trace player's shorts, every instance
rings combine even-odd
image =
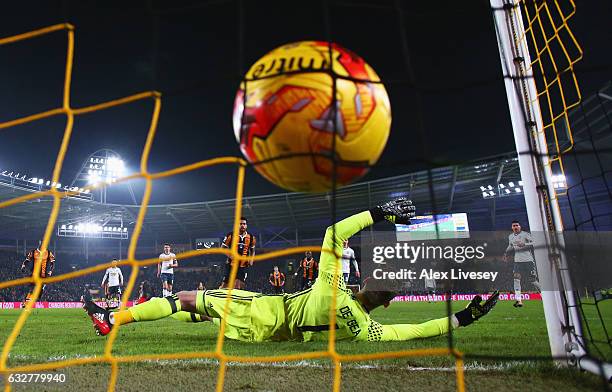
[[[231,292],[231,299],[229,303],[227,315],[225,319],[226,325],[225,334],[227,338],[244,341],[264,341],[271,340],[276,341],[287,340],[289,336],[289,331],[285,321],[285,303],[284,296],[266,296],[260,293],[255,293],[234,288]],[[228,290],[224,289],[197,291],[196,300],[196,308],[198,313],[206,315],[215,319],[220,319],[224,317],[224,311],[227,301]]]
[[[314,283],[314,279],[310,279],[302,277],[302,290],[312,287],[312,286]]]
[[[38,300],[40,300],[46,288],[46,284],[43,284],[41,287],[41,289]],[[29,289],[29,293],[32,293],[34,290],[36,285],[33,283],[31,283],[28,285]]]
[[[239,280],[246,284],[246,282],[248,274],[248,267],[238,267],[237,275],[236,276],[236,280]],[[231,264],[226,264],[226,272],[224,276],[223,282],[229,282],[230,278],[231,270]]]
[[[513,269],[513,273],[520,274],[522,279],[537,280],[537,274],[536,267],[534,262],[514,262]]]
[[[121,287],[119,286],[109,286],[108,289],[109,295],[121,295]]]
[[[174,274],[168,273],[161,273],[160,276],[160,278],[162,282],[166,282],[171,285],[173,284],[174,278]]]
[[[284,292],[283,287],[281,286],[273,286],[273,293],[277,295],[279,294],[283,294]]]

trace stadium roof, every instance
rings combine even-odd
[[[406,195],[413,199],[420,213],[458,211],[462,212],[475,201],[483,201],[480,186],[495,185],[499,181],[519,181],[518,163],[515,157],[508,155],[493,157],[479,162],[420,171],[399,176],[354,184],[338,190],[336,196],[336,216],[343,217],[358,210],[363,210],[394,197]],[[319,231],[332,221],[332,194],[283,193],[262,196],[244,197],[243,215],[249,218],[249,225],[257,230],[294,238],[294,231],[307,232],[311,230]],[[235,199],[179,204],[153,205],[148,207],[142,235],[148,239],[171,240],[218,236],[230,231]],[[33,239],[42,234],[50,213],[52,198],[41,198],[14,205],[0,210],[0,238],[11,239]],[[71,198],[63,199],[58,221],[59,225],[93,220],[126,223],[131,231],[140,206],[130,205],[104,204],[81,197]],[[35,191],[0,176],[0,202]],[[433,187],[428,186],[431,177]]]

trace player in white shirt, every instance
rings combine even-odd
[[[172,295],[172,289],[174,278],[174,268],[178,267],[178,262],[175,254],[171,252],[171,248],[170,244],[165,243],[164,246],[164,251],[159,255],[159,259],[157,275],[162,281],[163,297],[167,296]]]
[[[432,278],[425,278],[424,280],[424,284],[425,292],[427,296],[428,302],[432,302],[435,298],[436,290],[436,280]]]
[[[110,267],[106,271],[102,281],[101,285],[105,292],[107,307],[111,308],[111,300],[115,298],[115,302],[116,306],[121,300],[121,288],[123,285],[123,276],[121,270],[117,266],[117,259],[113,259]]]
[[[343,276],[345,283],[348,283],[350,274],[350,265],[352,261],[355,271],[355,275],[358,279],[360,276],[359,268],[356,260],[354,250],[348,246],[348,240],[343,241],[342,265],[342,270]]]
[[[538,280],[535,262],[533,255],[533,240],[531,234],[522,230],[519,221],[512,221],[512,232],[508,238],[508,245],[504,253],[504,262],[508,259],[507,254],[512,251],[514,254],[514,264],[513,268],[515,299],[514,307],[523,307],[521,292],[521,278],[527,278],[539,291],[540,287]]]

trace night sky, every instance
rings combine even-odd
[[[159,128],[150,159],[150,171],[158,171],[212,157],[241,154],[234,138],[231,120],[233,100],[242,75],[255,60],[270,50],[287,42],[327,39],[323,1],[256,1],[28,1],[3,4],[0,16],[0,33],[3,37],[66,21],[76,25],[75,62],[72,93],[73,107],[80,107],[152,89],[163,92],[163,104]],[[514,150],[514,146],[491,11],[487,1],[452,2],[402,1],[407,40],[417,84],[410,84],[404,61],[398,16],[392,0],[368,1],[331,1],[331,39],[361,55],[381,75],[391,99],[393,122],[390,139],[379,163],[364,179],[403,174],[436,163],[467,161]],[[0,48],[0,122],[60,106],[67,34],[61,32]],[[120,153],[132,170],[138,167],[153,105],[147,101],[78,117],[61,179],[69,184],[85,158],[97,149],[110,148]],[[570,24],[586,55],[576,70],[584,96],[588,96],[612,78],[611,29],[612,1],[577,1],[578,11]],[[50,177],[65,125],[63,116],[0,131],[0,169],[25,170],[31,175]],[[235,187],[233,167],[208,169],[156,182],[152,203],[174,203],[231,198]],[[249,169],[246,182],[246,196],[282,192]],[[422,98],[424,133],[417,128],[416,93]],[[126,202],[127,193],[117,189],[114,201]],[[138,195],[143,184],[134,183]]]

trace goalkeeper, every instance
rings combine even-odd
[[[232,339],[251,342],[292,340],[297,341],[327,340],[330,327],[330,308],[333,296],[336,295],[335,318],[336,340],[373,341],[405,340],[438,336],[446,333],[452,328],[469,325],[490,311],[497,301],[497,292],[481,306],[479,295],[463,310],[448,317],[431,320],[420,324],[381,325],[370,318],[370,312],[381,305],[387,307],[396,294],[392,291],[368,290],[367,285],[356,295],[346,288],[341,272],[341,258],[343,241],[376,222],[387,220],[394,223],[407,223],[414,214],[415,209],[410,200],[400,198],[352,216],[335,224],[335,237],[333,227],[327,228],[322,249],[334,251],[321,253],[318,278],[312,288],[292,294],[273,296],[239,290],[232,290],[226,319],[225,337]],[[98,334],[106,335],[114,325],[156,320],[172,315],[176,318],[189,320],[188,313],[199,314],[205,319],[217,322],[223,317],[228,294],[227,289],[200,291],[185,291],[163,298],[156,298],[123,311],[111,313],[90,301],[86,302],[84,306],[91,318]]]

